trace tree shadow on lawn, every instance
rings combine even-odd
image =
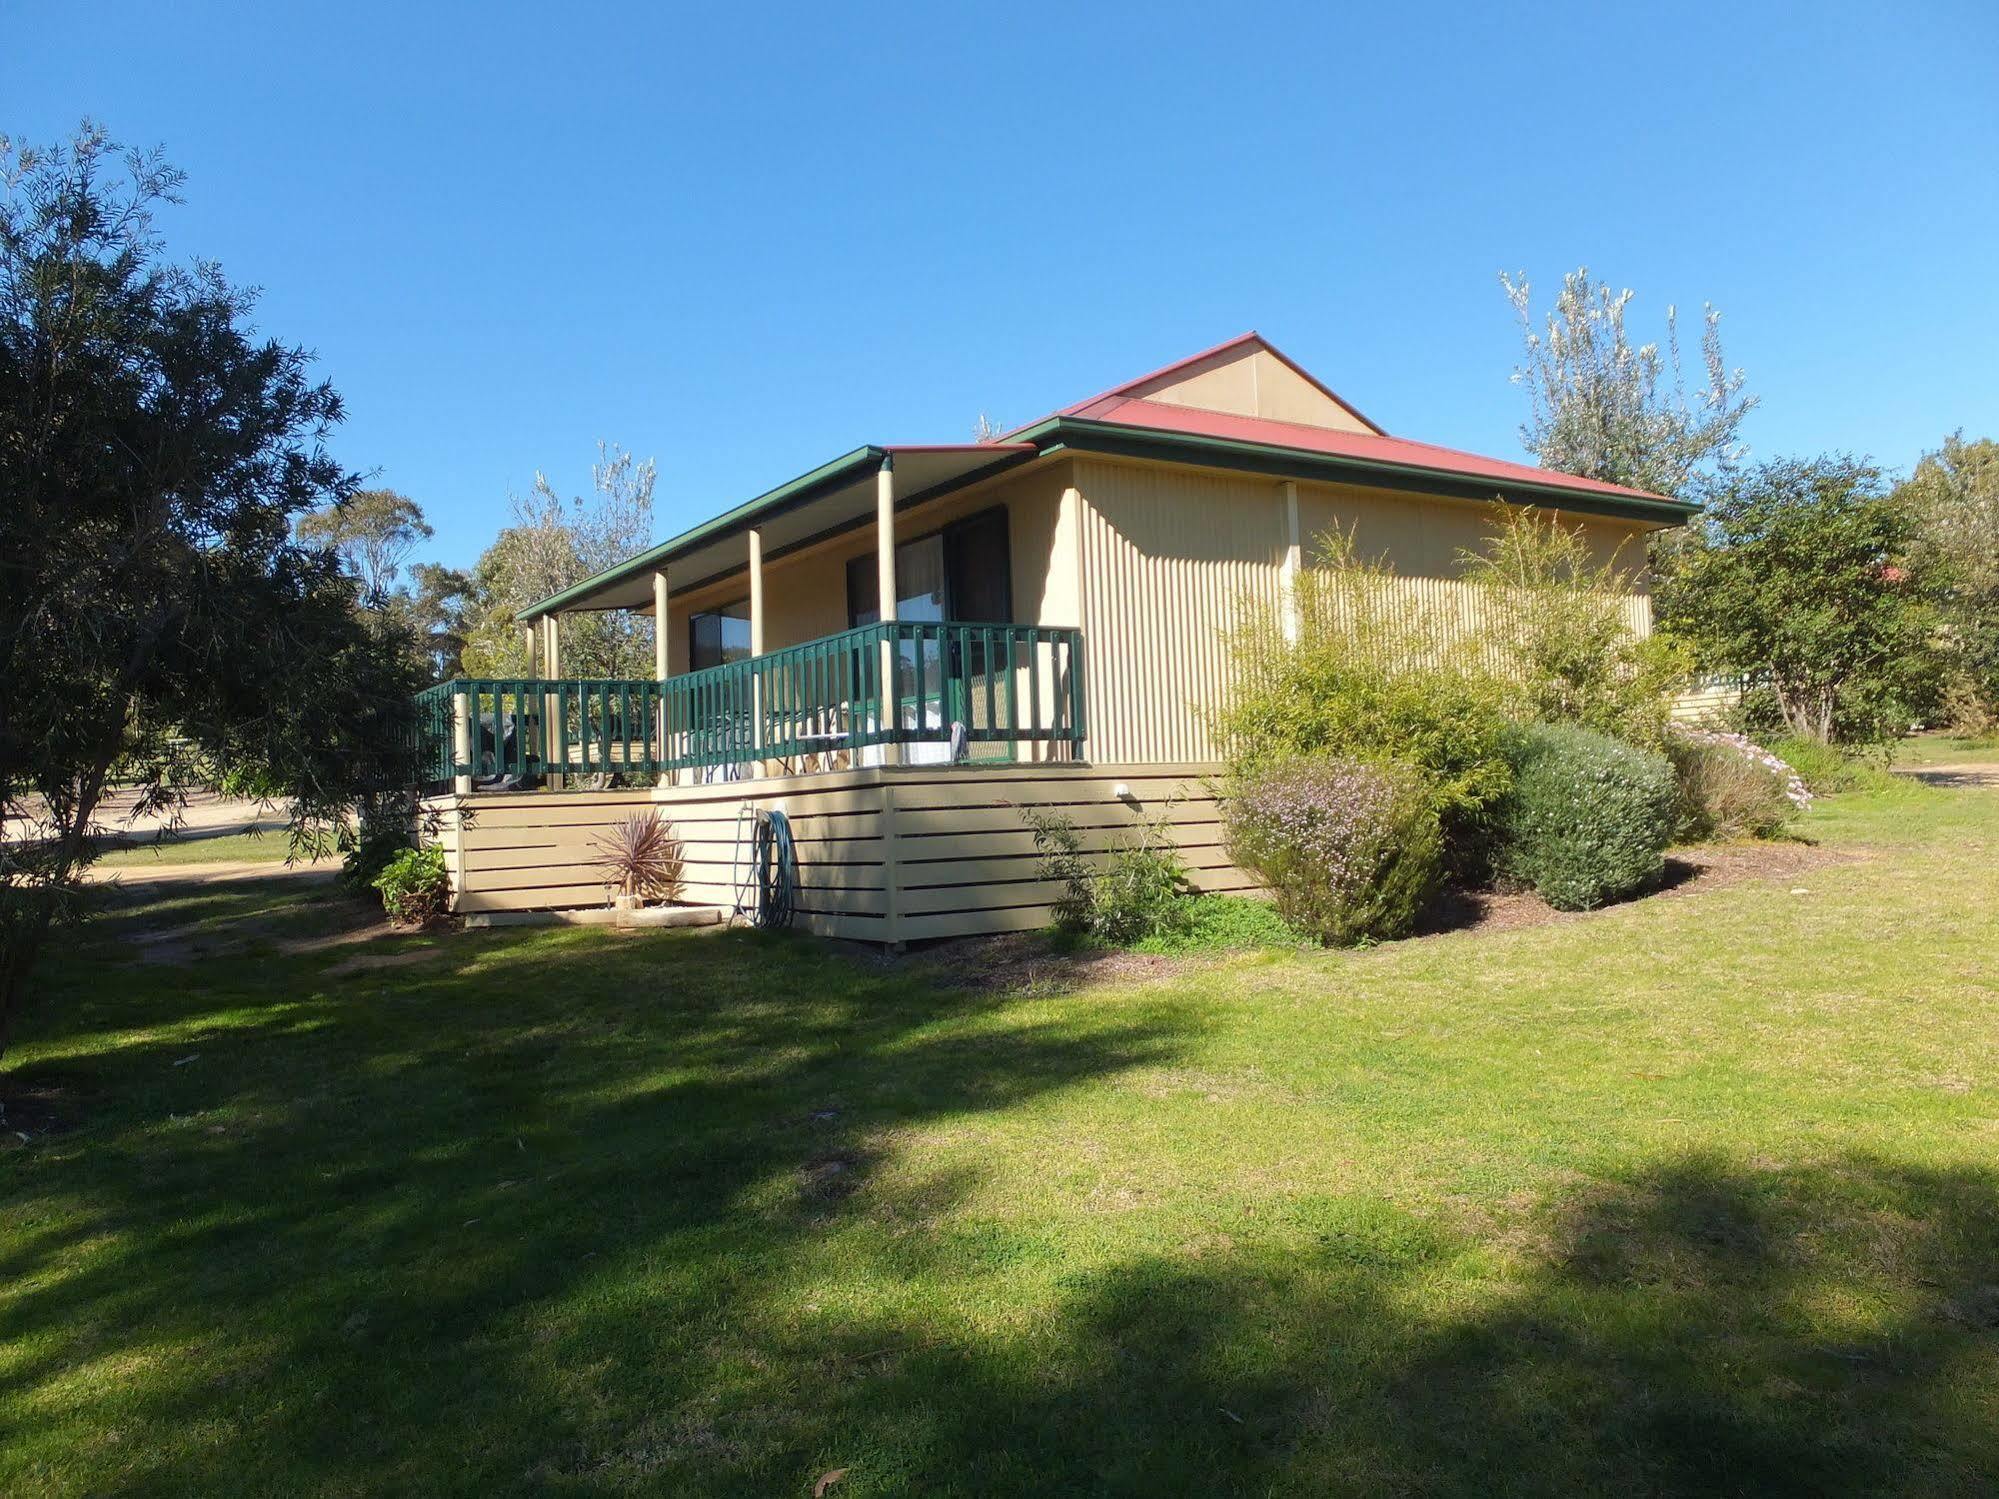
[[[803,942],[670,934],[612,943],[585,932],[449,945],[436,966],[342,981],[293,959],[293,992],[273,1000],[268,963],[221,959],[136,1001],[62,1070],[87,1076],[102,1112],[10,1162],[5,1197],[28,1212],[0,1275],[0,1451],[40,1442],[30,1463],[78,1462],[66,1487],[179,1490],[802,1492],[818,1472],[850,1469],[834,1498],[898,1493],[1447,1493],[1970,1492],[1998,1481],[1999,1178],[1857,1158],[1776,1170],[1713,1156],[1652,1163],[1545,1205],[1531,1243],[1486,1243],[1371,1196],[1275,1197],[1214,1242],[1074,1268],[1034,1221],[971,1214],[976,1168],[926,1168],[917,1136],[1179,1056],[1192,1021],[1158,988],[1062,1006],[947,996],[907,976],[863,972]],[[107,971],[77,964],[64,1003]],[[201,1036],[156,1033],[180,1016]]]
[[[1058,1015],[954,997],[901,977],[862,974],[806,942],[739,933],[607,942],[595,931],[445,943],[432,965],[329,979],[329,963],[221,953],[189,973],[112,966],[135,927],[113,920],[83,961],[58,962],[46,1022],[70,1057],[9,1068],[2,1091],[68,1086],[88,1104],[76,1128],[8,1158],[0,1215],[15,1220],[0,1276],[0,1454],[28,1437],[56,1379],[84,1431],[145,1434],[117,1453],[119,1481],[198,1490],[224,1483],[286,1490],[307,1474],[330,1487],[514,1483],[585,1414],[549,1408],[541,1382],[552,1374],[522,1331],[544,1309],[646,1287],[632,1313],[648,1336],[669,1336],[820,1237],[907,1129],[1018,1105],[1048,1091],[1173,1056],[1178,1025],[1162,1004]],[[266,922],[273,911],[256,897],[209,892],[159,908],[160,919],[226,927],[230,909]],[[646,1402],[657,1375],[634,1366],[616,1398]],[[98,1364],[118,1374],[75,1382]]]
[[[761,1377],[695,1380],[671,1409],[539,1476],[715,1492],[802,1492],[814,1473],[844,1466],[846,1495],[1108,1493],[1778,1494],[1991,1492],[1999,1471],[1995,1180],[1985,1173],[1925,1173],[1854,1158],[1827,1167],[1771,1172],[1693,1157],[1584,1192],[1555,1210],[1551,1234],[1519,1272],[1480,1289],[1466,1284],[1474,1247],[1385,1202],[1357,1198],[1302,1201],[1266,1242],[1214,1256],[1141,1259],[1074,1278],[1048,1312],[977,1338],[938,1324],[826,1316],[801,1329],[736,1309],[762,1354]],[[908,1246],[892,1251],[921,1273]]]

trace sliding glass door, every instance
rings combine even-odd
[[[994,507],[898,545],[896,553],[897,616],[900,621],[1011,624],[1011,558],[1005,508]],[[905,729],[946,736],[952,722],[972,725],[975,713],[983,720],[985,698],[996,695],[1002,703],[1011,687],[1011,674],[1003,661],[988,662],[982,637],[963,648],[934,640],[901,644],[897,685],[905,698],[929,702],[925,724],[913,722],[914,708],[904,709]],[[874,623],[880,618],[876,559],[871,554],[849,561],[847,579],[850,626]],[[1007,672],[989,685],[987,677],[1002,670]]]

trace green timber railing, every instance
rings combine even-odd
[[[781,770],[837,768],[880,762],[882,745],[920,746],[904,756],[938,763],[961,757],[1010,758],[1021,743],[1043,743],[1079,759],[1085,735],[1083,645],[1079,629],[981,623],[902,621],[870,625],[660,682],[649,679],[457,679],[417,696],[420,772],[438,783],[463,774],[478,778],[695,772],[726,778],[749,776],[768,761]],[[453,753],[459,719],[465,724],[465,758]]]

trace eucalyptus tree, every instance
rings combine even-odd
[[[1759,400],[1747,392],[1744,372],[1727,366],[1720,335],[1720,314],[1711,304],[1703,307],[1699,381],[1690,388],[1683,369],[1676,307],[1667,306],[1664,343],[1632,343],[1625,316],[1635,293],[1593,280],[1585,266],[1565,276],[1552,306],[1537,325],[1528,279],[1501,274],[1500,282],[1521,326],[1525,357],[1510,378],[1528,392],[1531,418],[1520,428],[1523,443],[1543,467],[1669,496],[1679,496],[1698,481],[1729,469],[1748,452],[1739,435],[1743,421]]]

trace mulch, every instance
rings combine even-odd
[[[1141,982],[1168,977],[1218,960],[1204,955],[1170,955],[1069,948],[1044,931],[955,939],[914,951],[904,959],[949,987],[980,994],[1057,995],[1097,982]],[[1813,870],[1851,862],[1864,856],[1799,841],[1751,842],[1681,848],[1668,855],[1663,883],[1640,900],[1684,898],[1748,882],[1795,879]],[[1556,910],[1532,892],[1452,889],[1437,902],[1411,941],[1464,933],[1506,932],[1559,922],[1587,921],[1600,912],[1569,913]]]

